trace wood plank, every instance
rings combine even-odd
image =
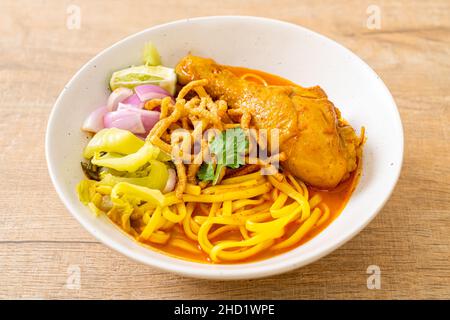
[[[240,1],[152,1],[136,0],[124,10],[123,1],[78,0],[82,16],[81,30],[67,30],[66,23],[68,1],[3,0],[0,5],[0,109],[3,119],[0,123],[0,159],[4,166],[0,176],[0,298],[205,298],[209,299],[280,298],[290,299],[307,298],[450,298],[450,164],[450,97],[448,92],[450,64],[450,2],[445,0],[429,1],[376,1],[381,10],[381,30],[367,30],[366,24],[368,1],[298,1],[294,0]],[[153,25],[187,17],[226,14],[254,15],[271,17],[299,24],[328,36],[346,46],[364,59],[382,78],[390,89],[399,107],[405,131],[405,148],[404,165],[400,180],[391,198],[375,220],[359,235],[335,252],[315,263],[284,275],[258,280],[231,282],[196,280],[166,273],[131,261],[101,244],[84,230],[71,216],[59,200],[48,177],[44,152],[45,127],[50,110],[58,94],[76,70],[99,51],[128,35]],[[382,290],[368,290],[366,268],[373,264],[380,266],[382,273]],[[65,287],[68,275],[67,267],[76,265],[81,269],[80,289],[72,290]]]

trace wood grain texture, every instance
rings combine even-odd
[[[450,122],[450,1],[301,1],[295,0],[251,1],[174,1],[119,1],[77,0],[71,1],[1,0],[0,5],[0,108],[1,114],[0,159],[3,166],[0,178],[0,298],[136,298],[140,299],[199,298],[213,299],[224,298],[312,299],[361,298],[450,298],[450,131],[448,126]],[[391,198],[375,220],[360,234],[338,250],[313,264],[280,276],[259,280],[232,282],[194,280],[166,273],[131,261],[101,244],[84,230],[70,215],[58,198],[48,176],[44,153],[44,136],[48,115],[57,96],[71,76],[89,59],[101,50],[126,36],[156,24],[189,17],[228,14],[255,15],[280,19],[299,24],[324,34],[348,47],[371,65],[389,87],[400,109],[405,135],[404,167],[398,184]],[[70,3],[81,7],[82,22],[80,31],[66,29],[67,7]],[[380,266],[382,274],[382,289],[368,291],[366,268],[373,264]],[[367,8],[372,3],[381,8],[381,30],[366,29]],[[79,289],[69,289],[65,286],[71,264],[81,268],[81,285]]]

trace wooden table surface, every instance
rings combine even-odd
[[[0,109],[1,115],[0,158],[4,168],[0,174],[0,298],[146,298],[219,299],[246,298],[259,299],[342,298],[450,298],[450,131],[448,126],[450,122],[450,4],[449,0],[435,1],[300,1],[296,0],[258,1],[227,0],[219,1],[120,1],[76,0],[70,1],[0,0]],[[391,91],[400,109],[405,135],[404,165],[400,179],[391,198],[375,220],[351,241],[325,258],[293,272],[265,279],[234,282],[195,280],[167,273],[131,261],[100,243],[79,225],[59,200],[49,179],[44,154],[44,136],[48,116],[57,96],[71,76],[89,59],[100,51],[126,36],[157,24],[188,17],[231,14],[264,16],[296,23],[321,33],[343,44],[365,60],[379,74]],[[372,264],[381,268],[381,289],[369,290],[367,286],[367,269]],[[73,30],[66,27],[72,4],[79,6],[81,15],[81,28]],[[367,28],[367,20],[378,8],[381,19],[380,29]]]

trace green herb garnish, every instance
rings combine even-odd
[[[246,163],[245,162],[245,154],[248,148],[249,143],[245,133],[241,128],[235,128],[231,129],[228,129],[220,134],[212,141],[209,144],[210,153],[216,156],[217,164],[209,163],[203,163],[197,175],[198,178],[203,181],[212,181],[214,186],[217,182],[221,171],[224,166],[235,169]]]

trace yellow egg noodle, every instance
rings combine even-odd
[[[77,186],[80,198],[96,215],[105,214],[125,231],[141,242],[168,245],[193,254],[206,253],[212,262],[221,263],[241,261],[268,250],[272,252],[289,248],[297,244],[312,230],[319,227],[331,218],[329,209],[318,194],[311,197],[305,184],[285,171],[269,175],[262,175],[262,169],[270,165],[262,160],[254,164],[247,164],[246,168],[252,168],[252,172],[223,168],[216,184],[195,181],[200,165],[199,160],[209,145],[206,139],[201,140],[201,152],[184,162],[183,148],[191,149],[197,133],[212,127],[220,131],[238,126],[248,128],[250,121],[248,114],[229,109],[226,102],[222,100],[214,101],[205,91],[206,80],[191,81],[181,89],[174,104],[170,98],[149,100],[145,105],[146,109],[161,108],[161,117],[143,143],[125,134],[122,138],[127,140],[130,148],[122,151],[122,156],[115,155],[113,151],[106,154],[98,152],[93,142],[87,151],[92,157],[92,163],[127,172],[134,172],[144,164],[164,156],[175,153],[181,156],[173,160],[177,176],[175,191],[163,193],[160,185],[153,189],[140,185],[143,178],[122,178],[105,175],[101,181],[84,180]],[[175,131],[180,128],[188,129],[191,137],[175,137]],[[284,153],[271,156],[285,159]]]

